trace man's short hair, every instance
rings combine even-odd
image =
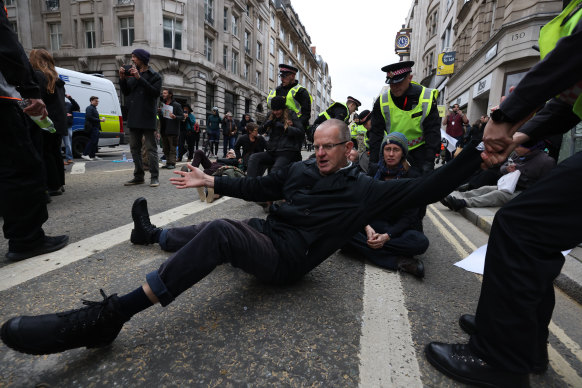
[[[169,88],[164,88],[161,90],[165,90],[167,91],[169,95],[173,96],[173,90]]]
[[[332,118],[325,121],[316,128],[316,132],[319,129],[323,129],[332,126],[337,127],[339,131],[338,136],[338,141],[341,142],[347,141],[351,141],[351,134],[348,125],[344,121]]]
[[[95,100],[100,98],[96,96],[91,96],[90,98],[90,102],[94,101]]]
[[[252,122],[246,124],[245,128],[247,132],[248,133],[252,132],[257,129],[258,129],[258,125],[256,123]]]

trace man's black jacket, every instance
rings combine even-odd
[[[355,167],[345,168],[332,175],[321,175],[314,159],[294,163],[276,172],[263,177],[234,179],[223,177],[215,177],[214,185],[216,193],[252,201],[267,201],[286,199],[280,206],[272,206],[268,219],[251,219],[250,225],[270,238],[283,259],[274,278],[279,281],[295,280],[317,266],[371,221],[408,208],[423,206],[437,201],[449,193],[466,179],[479,167],[482,159],[472,143],[450,163],[421,178],[378,181],[358,172]]]

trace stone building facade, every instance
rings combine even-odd
[[[130,63],[131,53],[135,48],[144,48],[151,53],[150,66],[162,75],[164,87],[172,88],[177,101],[190,104],[202,127],[211,108],[217,106],[222,116],[229,110],[238,120],[246,111],[260,121],[266,115],[266,97],[269,90],[278,84],[278,62],[292,63],[300,69],[299,80],[315,97],[320,63],[310,49],[310,38],[288,0],[157,0],[145,1],[123,0],[10,0],[6,2],[9,17],[25,49],[44,48],[50,51],[58,66],[87,73],[98,73],[118,85],[118,70],[121,65]],[[320,99],[329,99],[331,84],[327,76],[330,87]],[[124,109],[124,98],[120,94],[120,101]]]
[[[475,122],[492,107],[499,104],[501,96],[508,93],[510,87],[517,84],[530,67],[539,62],[539,52],[533,48],[537,43],[540,28],[562,10],[562,0],[415,0],[412,5],[405,25],[412,30],[410,56],[403,58],[416,61],[413,77],[425,85],[440,89],[439,103],[448,106],[458,103],[467,113],[470,123]],[[447,76],[436,76],[438,53],[456,51],[454,74]]]

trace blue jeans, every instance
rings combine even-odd
[[[72,145],[72,127],[68,127],[68,135],[62,137],[65,146],[65,150],[66,160],[71,161],[69,160],[73,160]]]
[[[236,137],[232,136],[224,136],[223,139],[223,158],[226,158],[226,153],[227,153],[229,149],[234,149],[235,141],[236,141]]]

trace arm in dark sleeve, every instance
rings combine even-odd
[[[335,104],[330,115],[331,118],[333,118],[337,119],[343,122],[348,114],[348,109],[343,105],[339,104]]]
[[[325,116],[321,115],[318,115],[314,122],[313,121],[313,126],[316,127],[323,122],[327,120]]]
[[[561,134],[566,132],[573,128],[581,119],[572,111],[572,106],[557,99],[553,98],[531,119],[521,126],[518,131],[528,135],[530,138],[529,144],[533,144],[542,139],[548,136],[556,134]]]
[[[137,82],[145,88],[147,94],[151,97],[159,97],[161,90],[162,80],[158,73],[154,73],[150,81],[146,80],[142,75]]]
[[[307,127],[310,119],[311,113],[311,100],[308,92],[306,88],[302,88],[296,93],[295,97],[301,105],[301,110],[300,108],[301,116],[301,120],[303,124],[303,127]]]
[[[177,117],[174,119],[178,120],[182,120],[183,118],[183,111],[181,105],[178,103],[174,103],[173,106],[174,111],[173,114]]]
[[[89,105],[86,109],[86,114],[85,119],[91,123],[96,124],[100,122],[99,116],[97,110],[91,105]]]
[[[542,105],[548,100],[582,80],[582,49],[582,20],[580,20],[571,35],[561,38],[554,49],[540,62],[530,69],[514,90],[500,105],[503,112],[514,121],[519,121],[524,118],[536,108]]]
[[[28,60],[27,56],[9,22],[4,7],[0,11],[0,44],[0,71],[9,84],[15,86],[23,98],[41,99],[40,90],[33,76],[33,70]]]
[[[128,81],[125,77],[124,79],[120,79],[119,83],[120,85],[121,92],[126,96],[130,94],[131,93],[131,89],[129,85]]]
[[[280,199],[284,197],[283,188],[289,172],[290,165],[265,176],[253,178],[249,177],[241,178],[230,178],[225,176],[215,177],[214,184],[215,193],[243,199],[250,201],[267,201]]]
[[[80,107],[77,102],[72,98],[74,97],[70,97],[69,100],[71,104],[71,111],[74,112],[78,112],[80,111]]]
[[[436,102],[433,98],[431,109],[429,113],[422,123],[426,154],[425,155],[424,162],[430,161],[432,165],[436,154],[440,149],[441,137],[440,128],[441,130],[441,121]]]
[[[238,137],[235,143],[234,148],[235,154],[237,159],[239,159],[243,156],[242,155],[240,151],[240,148],[243,147],[243,139],[247,138],[245,136],[241,136],[239,137]]]
[[[368,133],[370,152],[370,163],[378,163],[379,158],[379,154],[380,148],[385,131],[385,123],[384,118],[381,112],[380,107],[379,99],[377,99],[374,104],[372,112],[372,126]]]

